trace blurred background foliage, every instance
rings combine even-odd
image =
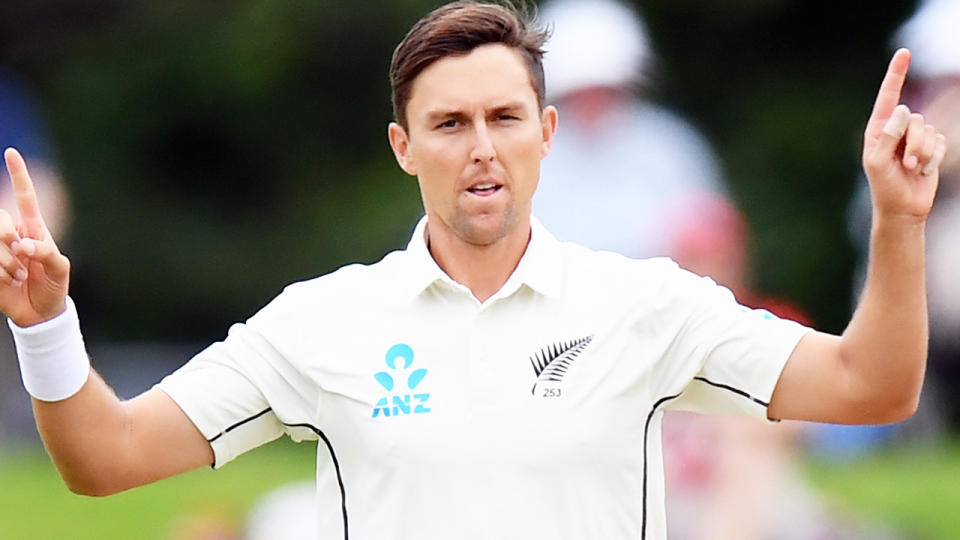
[[[416,183],[397,168],[384,137],[391,112],[387,71],[392,50],[413,22],[439,2],[419,0],[384,1],[268,0],[187,2],[182,0],[44,0],[0,3],[0,64],[27,76],[39,97],[59,152],[59,164],[73,197],[73,225],[61,244],[74,263],[73,295],[81,307],[87,339],[208,341],[221,338],[230,323],[246,318],[290,282],[325,273],[346,263],[375,261],[389,250],[403,247],[421,210]],[[853,253],[845,234],[844,211],[858,177],[861,132],[889,57],[888,36],[916,5],[915,1],[829,2],[822,0],[648,0],[635,2],[648,21],[658,59],[650,96],[684,115],[705,131],[720,153],[735,201],[743,207],[753,228],[762,289],[798,303],[825,329],[840,331],[849,314]]]

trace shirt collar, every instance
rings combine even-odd
[[[531,239],[525,252],[517,268],[510,279],[517,278],[521,283],[546,296],[557,296],[561,293],[562,279],[562,257],[559,242],[536,217],[531,216]]]
[[[531,238],[526,250],[515,270],[501,289],[494,297],[499,297],[511,294],[524,285],[545,296],[558,296],[561,290],[561,260],[560,243],[535,217],[531,216]],[[426,228],[428,219],[425,215],[418,223],[407,246],[405,254],[408,260],[406,281],[411,295],[418,295],[438,281],[454,288],[460,289],[465,288],[448,276],[438,265],[429,252],[426,241]]]
[[[426,227],[428,218],[425,214],[419,221],[413,232],[405,253],[408,264],[408,281],[411,296],[417,295],[437,281],[453,282],[437,264],[429,252],[426,242]]]

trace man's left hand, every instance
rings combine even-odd
[[[906,105],[899,104],[902,90],[910,62],[910,51],[901,48],[894,54],[882,83],[865,133],[863,157],[863,165],[870,183],[875,218],[903,218],[920,223],[924,222],[932,207],[939,179],[939,168],[946,151],[946,138],[931,125],[927,124],[922,114],[912,113]]]

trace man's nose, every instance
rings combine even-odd
[[[470,157],[476,163],[492,161],[496,154],[493,143],[485,123],[477,122],[475,127],[473,146]]]

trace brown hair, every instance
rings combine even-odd
[[[410,99],[413,83],[418,75],[436,61],[448,56],[466,55],[481,45],[498,43],[512,48],[519,52],[525,62],[541,109],[545,100],[545,86],[542,62],[543,46],[549,35],[549,30],[538,27],[535,23],[535,11],[531,9],[521,11],[508,2],[495,4],[466,0],[461,0],[441,7],[428,14],[416,23],[394,51],[390,71],[394,117],[403,128],[408,129],[406,107]]]

